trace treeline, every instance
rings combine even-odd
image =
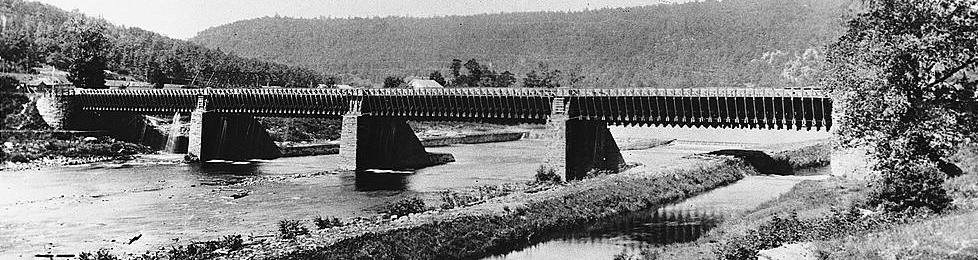
[[[313,70],[250,58],[244,58],[189,42],[170,38],[140,28],[116,26],[103,20],[85,16],[79,13],[66,11],[41,3],[18,0],[4,0],[0,6],[0,13],[5,21],[0,36],[0,69],[6,72],[31,72],[31,68],[44,64],[49,64],[72,73],[73,82],[88,82],[80,85],[98,87],[98,79],[79,78],[85,73],[99,73],[101,68],[155,83],[186,84],[209,87],[254,87],[268,85],[292,87],[307,87],[316,85],[324,82],[323,73]]]
[[[542,62],[537,69],[530,70],[523,78],[508,71],[498,73],[484,65],[479,64],[476,59],[470,59],[463,64],[460,59],[453,59],[449,65],[450,77],[446,79],[439,70],[433,70],[427,77],[445,87],[464,88],[504,88],[513,87],[536,88],[553,88],[568,87],[572,88],[583,87],[581,83],[585,78],[576,71],[565,72],[558,69],[552,69]],[[400,76],[388,76],[384,81],[383,88],[403,88],[408,87],[406,82]]]
[[[489,70],[523,76],[535,69],[538,76],[541,62],[554,70],[580,72],[582,87],[693,87],[752,86],[773,87],[806,85],[810,74],[819,70],[822,47],[838,38],[842,31],[842,17],[850,10],[850,0],[726,0],[569,12],[540,12],[418,18],[397,17],[333,19],[304,19],[269,17],[241,21],[205,30],[191,40],[206,46],[229,51],[239,55],[303,66],[329,73],[352,73],[378,82],[391,75],[424,76],[435,70],[452,82],[451,60],[457,58],[476,59]],[[463,80],[466,86],[492,84],[492,81]]]

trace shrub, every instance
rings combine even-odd
[[[756,259],[758,251],[778,247],[784,244],[795,243],[805,241],[826,240],[846,236],[854,235],[884,228],[897,223],[901,223],[922,215],[920,211],[914,211],[899,213],[884,213],[868,215],[862,215],[856,207],[851,207],[847,210],[833,209],[830,215],[809,220],[800,220],[794,212],[789,213],[786,217],[775,216],[769,221],[754,229],[750,230],[743,236],[737,236],[719,244],[715,251],[719,259]]]
[[[889,211],[896,212],[924,208],[937,212],[943,211],[950,204],[951,200],[947,193],[943,188],[943,183],[947,177],[942,171],[938,169],[936,164],[927,160],[913,160],[885,159],[881,158],[875,169],[881,172],[880,179],[875,183],[868,202],[874,205],[880,205]]]
[[[110,254],[108,249],[102,248],[97,251],[93,254],[88,252],[83,252],[79,254],[79,260],[119,260],[120,258]]]
[[[225,248],[231,251],[240,249],[244,247],[244,242],[241,235],[227,235],[221,238],[218,242],[218,246],[221,248]]]
[[[426,206],[423,200],[419,198],[415,197],[410,197],[412,198],[403,199],[387,205],[386,213],[393,215],[399,216],[403,216],[414,213],[418,213],[422,212],[426,210]]]
[[[541,165],[536,171],[535,179],[537,183],[546,184],[559,184],[563,182],[561,176],[557,173],[555,168],[544,165]]]
[[[299,236],[308,234],[309,230],[304,226],[302,224],[300,220],[294,220],[287,219],[279,221],[279,232],[281,237],[287,239],[293,239]]]
[[[440,199],[444,202],[441,206],[442,209],[450,209],[454,208],[468,205],[482,200],[479,196],[475,196],[467,193],[463,193],[452,191],[444,191],[440,193]]]
[[[313,223],[315,224],[318,229],[327,229],[327,228],[343,226],[343,224],[341,220],[335,217],[333,217],[325,218],[321,216],[318,216],[313,219]]]

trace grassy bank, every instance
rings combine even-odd
[[[861,210],[850,211],[853,205],[859,205],[871,189],[862,181],[840,178],[801,182],[788,192],[742,215],[727,219],[722,224],[694,242],[666,246],[650,254],[649,259],[661,258],[670,259],[752,259],[759,250],[774,248],[789,243],[800,243],[808,245],[814,255],[829,259],[900,259],[907,258],[930,259],[972,259],[978,256],[978,231],[974,225],[978,220],[978,174],[971,172],[962,176],[950,179],[944,185],[954,200],[955,209],[948,213],[937,215],[931,214],[892,216]]]
[[[576,182],[541,191],[520,192],[497,198],[472,206],[447,210],[437,210],[398,218],[386,223],[363,225],[350,225],[318,232],[300,238],[271,240],[237,251],[227,258],[290,259],[328,258],[333,259],[366,258],[469,258],[504,252],[521,245],[534,242],[546,234],[623,213],[666,204],[724,185],[756,172],[740,160],[723,157],[697,157],[683,160],[672,166],[655,170],[636,170]]]

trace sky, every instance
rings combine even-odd
[[[329,17],[337,18],[399,16],[424,17],[489,13],[539,11],[575,11],[608,7],[625,7],[689,1],[685,0],[492,0],[325,0],[318,1],[304,0],[38,0],[66,10],[77,10],[89,16],[101,17],[117,25],[135,26],[178,39],[189,39],[204,29],[241,20],[274,15],[306,18]]]

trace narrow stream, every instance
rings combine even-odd
[[[550,236],[542,242],[501,255],[491,256],[485,259],[611,259],[624,252],[630,255],[640,255],[642,250],[668,244],[694,241],[721,222],[725,218],[741,214],[788,191],[798,182],[826,178],[828,167],[816,169],[803,176],[749,176],[733,184],[710,191],[669,206],[634,212],[592,223],[588,226],[570,230]]]

